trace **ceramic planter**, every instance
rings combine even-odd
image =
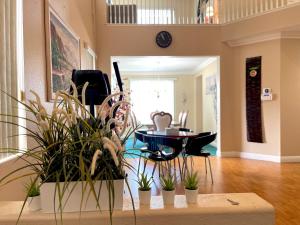
[[[171,191],[168,191],[162,190],[163,201],[165,205],[169,205],[174,204],[175,192],[175,190]]]
[[[197,190],[193,190],[185,189],[186,200],[188,204],[196,204],[197,202],[198,192],[198,188]]]
[[[139,190],[139,201],[141,205],[150,205],[151,197],[151,190],[145,191],[143,191]]]
[[[65,187],[65,191],[63,195],[61,203],[63,212],[95,211],[100,210],[97,204],[97,200],[93,194],[90,190],[90,186],[85,184],[87,182],[69,182],[68,187]],[[59,197],[57,185],[56,183],[44,183],[41,187],[41,207],[43,211],[51,213],[60,211],[59,205]],[[110,210],[109,193],[107,189],[107,185],[106,181],[96,181],[94,184],[94,188],[97,195],[98,200],[101,210]],[[121,210],[123,207],[124,180],[124,179],[119,180],[114,180],[114,204],[113,208]],[[60,182],[60,190],[64,190],[64,182]]]
[[[27,200],[27,205],[29,210],[32,211],[37,211],[41,209],[41,200],[40,196],[37,196],[33,197],[28,197]]]

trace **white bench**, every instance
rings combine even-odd
[[[135,199],[136,203],[136,224],[139,225],[226,225],[275,225],[275,220],[274,209],[272,205],[253,193],[235,193],[231,194],[210,194],[198,195],[198,204],[192,205],[186,205],[185,196],[181,195],[176,196],[174,206],[170,206],[164,207],[161,196],[153,196],[151,200],[151,206],[143,206],[139,207],[138,200]],[[63,213],[64,225],[90,225],[109,224],[109,216],[108,212],[82,212],[79,220],[79,213]],[[0,225],[15,225],[22,202],[0,202]],[[54,215],[40,212],[30,212],[25,208],[19,225],[55,225]],[[129,199],[125,199],[123,211],[114,211],[113,218],[113,225],[134,225],[134,217],[131,204]],[[59,221],[60,216],[58,213],[57,217]],[[237,201],[238,205],[234,204]]]

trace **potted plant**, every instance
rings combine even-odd
[[[162,193],[164,204],[168,205],[173,204],[174,204],[175,192],[175,181],[174,176],[170,175],[172,174],[168,174],[165,176],[160,177],[160,181],[162,188]]]
[[[197,203],[198,191],[198,184],[199,182],[198,177],[198,173],[196,172],[189,172],[191,173],[187,173],[187,175],[184,181],[185,192],[187,203],[193,204]]]
[[[25,188],[27,196],[28,196],[27,200],[27,204],[30,211],[37,211],[41,209],[40,191],[39,186],[35,183],[37,182],[33,182],[33,180],[30,180],[30,183],[26,184],[25,183]]]
[[[124,158],[125,151],[124,144],[133,131],[128,128],[128,117],[130,109],[130,104],[123,100],[117,100],[123,93],[117,93],[107,97],[97,110],[96,116],[91,115],[85,106],[85,93],[88,83],[83,86],[81,96],[83,96],[80,103],[75,86],[72,82],[74,92],[70,94],[64,91],[58,91],[55,96],[52,112],[48,113],[42,103],[39,96],[32,91],[35,98],[28,103],[19,101],[11,95],[11,98],[23,105],[32,116],[28,118],[19,118],[27,121],[33,128],[24,127],[27,132],[27,136],[35,141],[36,145],[32,149],[18,150],[21,154],[19,159],[24,160],[26,165],[13,171],[0,179],[0,183],[8,183],[16,179],[13,175],[16,175],[23,170],[29,168],[33,171],[21,176],[33,176],[34,183],[40,180],[42,210],[48,212],[92,211],[109,210],[111,219],[113,210],[122,208],[123,200],[123,187],[125,182],[129,189],[125,168],[130,166]]]
[[[139,198],[140,204],[145,205],[150,205],[151,197],[151,190],[152,178],[147,176],[147,174],[143,173],[142,173],[138,179],[138,182],[137,180],[139,187],[138,189],[139,193]]]

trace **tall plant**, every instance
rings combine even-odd
[[[107,97],[98,109],[95,117],[91,115],[85,107],[85,93],[88,83],[83,86],[82,94],[82,104],[78,99],[78,95],[75,85],[72,84],[74,92],[73,95],[63,91],[57,92],[54,100],[52,112],[47,114],[46,108],[42,105],[40,98],[36,93],[32,91],[35,98],[27,103],[18,101],[17,99],[11,96],[16,101],[24,105],[27,111],[32,114],[33,118],[21,118],[34,125],[34,129],[23,127],[27,132],[27,137],[31,138],[36,142],[36,146],[30,149],[22,150],[17,150],[22,153],[20,157],[25,162],[25,166],[16,169],[0,179],[0,184],[6,184],[18,179],[15,175],[21,171],[29,168],[32,170],[21,177],[33,175],[33,183],[41,185],[48,182],[64,183],[63,191],[73,181],[85,181],[86,185],[83,190],[87,190],[86,186],[89,186],[93,196],[97,199],[100,199],[94,187],[95,180],[104,180],[109,188],[110,202],[110,214],[112,217],[113,205],[113,192],[114,188],[111,184],[112,180],[124,178],[128,187],[128,184],[125,174],[125,168],[133,169],[126,161],[124,157],[124,145],[132,130],[128,128],[127,122],[130,108],[129,102],[123,101],[111,101],[123,94],[117,93]],[[60,202],[60,212],[64,211]],[[56,185],[58,189],[60,185]],[[62,196],[59,199],[61,202]],[[63,195],[64,191],[60,194]]]

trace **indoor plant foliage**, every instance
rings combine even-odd
[[[29,210],[34,211],[40,210],[41,206],[40,197],[40,191],[39,186],[35,183],[37,182],[33,182],[33,180],[30,180],[30,182],[26,184],[25,185],[25,190],[28,196],[27,203]]]
[[[139,196],[140,204],[148,205],[150,204],[151,196],[151,187],[152,181],[153,183],[152,177],[148,177],[148,175],[144,173],[142,173],[139,177],[137,183],[138,181],[139,189]]]
[[[115,101],[114,99],[121,97],[122,93],[113,94],[107,97],[97,109],[96,116],[92,116],[85,107],[85,92],[89,83],[86,83],[82,90],[82,104],[78,99],[78,95],[75,85],[72,84],[74,90],[72,94],[62,91],[57,92],[54,100],[52,112],[47,114],[46,108],[42,105],[40,98],[36,93],[32,91],[35,98],[27,103],[21,102],[29,113],[33,114],[33,118],[21,118],[34,125],[34,129],[26,128],[28,138],[33,138],[37,145],[31,149],[21,150],[17,150],[23,153],[20,158],[24,160],[26,164],[23,168],[18,168],[0,180],[1,183],[5,183],[10,182],[16,179],[13,175],[25,169],[31,168],[33,170],[22,176],[33,176],[33,182],[42,188],[45,183],[54,183],[56,195],[54,195],[59,201],[58,205],[52,210],[58,210],[62,212],[64,208],[63,198],[68,199],[74,189],[74,183],[82,189],[82,200],[84,195],[100,200],[100,191],[95,188],[95,181],[101,181],[100,188],[105,186],[108,189],[109,209],[112,213],[114,202],[114,185],[113,181],[119,179],[125,179],[126,184],[128,185],[124,171],[125,167],[132,167],[125,161],[124,154],[124,145],[132,130],[127,128],[127,123],[130,107],[128,102],[121,100]],[[97,200],[97,208],[101,209],[101,202]],[[81,201],[80,209],[84,207],[84,202]],[[19,101],[13,97],[15,101]]]
[[[184,181],[184,185],[185,189],[186,199],[188,203],[195,203],[197,202],[198,190],[198,186],[199,182],[198,177],[198,173],[196,172],[189,172],[191,173],[187,173],[187,175]]]
[[[175,191],[175,178],[171,174],[167,174],[164,176],[160,177],[160,181],[162,188],[162,190],[163,200],[165,204],[172,204],[174,203]]]

